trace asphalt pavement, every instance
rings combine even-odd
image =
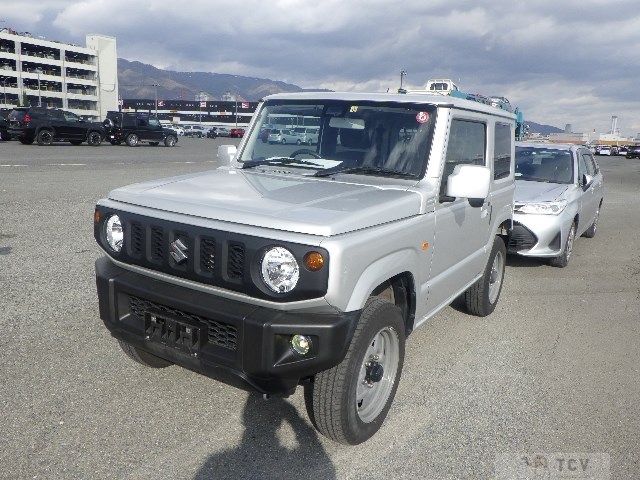
[[[93,207],[111,188],[139,181],[217,168],[216,146],[239,140],[182,138],[176,147],[76,146],[25,146],[13,141],[0,143],[0,479],[309,479],[423,478],[434,479],[516,478],[517,465],[525,461],[552,462],[574,477],[597,466],[598,478],[640,478],[640,160],[597,156],[604,174],[606,193],[596,237],[577,239],[569,267],[560,270],[534,260],[510,257],[501,298],[494,314],[484,318],[470,317],[456,301],[408,337],[403,376],[393,406],[381,430],[366,444],[350,448],[331,442],[314,431],[305,412],[302,389],[287,399],[265,400],[177,367],[156,370],[145,368],[129,360],[110,336],[98,316],[93,263],[101,254],[93,239]]]

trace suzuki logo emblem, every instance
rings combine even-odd
[[[188,259],[186,253],[188,249],[180,239],[177,239],[170,244],[170,250],[171,248],[170,255],[178,265]]]

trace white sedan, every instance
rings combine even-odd
[[[561,267],[567,266],[573,249],[574,240],[581,235],[590,238],[595,236],[604,193],[603,178],[598,165],[589,149],[582,146],[539,143],[517,142],[515,164],[514,226],[509,239],[508,252],[529,257],[547,258],[552,266]]]

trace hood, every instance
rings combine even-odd
[[[563,184],[541,182],[520,180],[516,180],[515,185],[514,201],[517,203],[532,202],[554,201],[560,199],[571,185]]]
[[[114,190],[109,195],[110,199],[134,205],[215,220],[314,235],[331,236],[386,223],[419,214],[422,201],[420,194],[401,187],[376,186],[341,182],[328,179],[311,178],[221,168],[213,171],[136,184]]]

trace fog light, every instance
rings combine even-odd
[[[300,355],[304,356],[310,351],[312,343],[310,337],[303,335],[293,335],[290,341],[290,344],[293,351]]]

